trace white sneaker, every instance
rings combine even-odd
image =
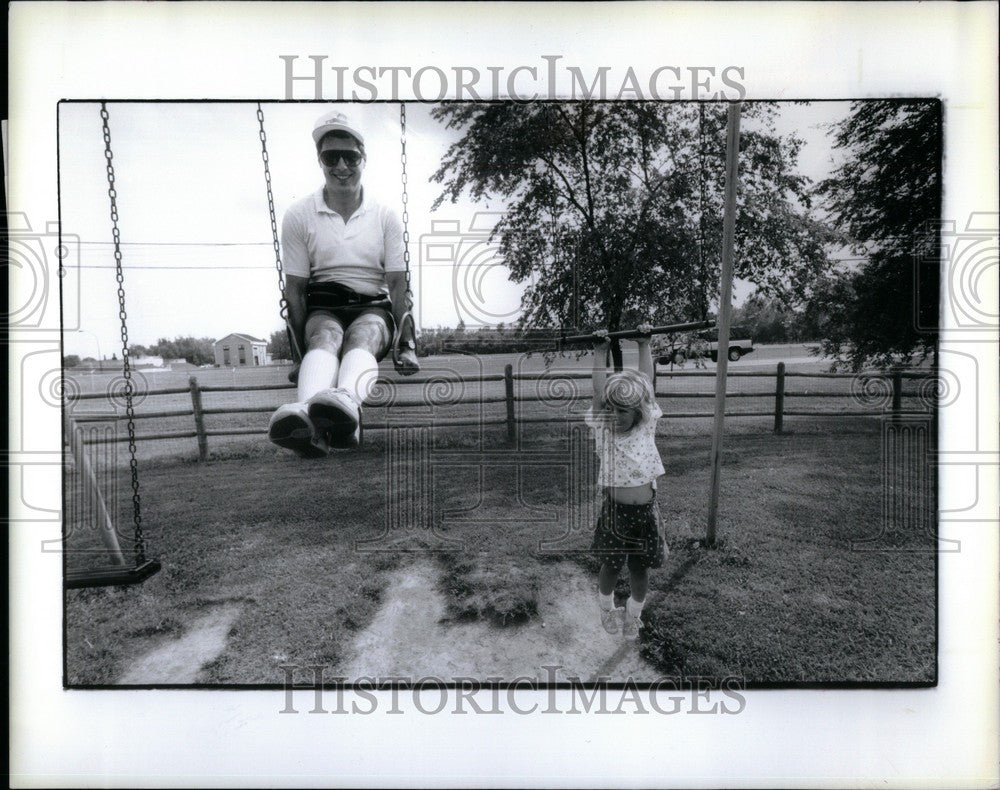
[[[315,427],[317,435],[324,437],[330,447],[358,447],[361,418],[361,408],[345,389],[331,388],[318,393],[308,400],[308,416]]]
[[[601,610],[601,623],[605,630],[610,634],[618,634],[621,629],[622,618],[624,614],[624,610],[621,607]]]
[[[317,435],[308,414],[306,404],[298,402],[283,405],[276,410],[270,420],[268,430],[268,439],[280,447],[293,450],[301,456],[307,458],[325,457],[328,453],[328,448],[322,437]]]

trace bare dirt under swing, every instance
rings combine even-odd
[[[428,560],[419,560],[392,572],[380,609],[355,639],[347,661],[330,672],[348,679],[402,677],[415,679],[430,677],[453,683],[456,678],[495,679],[509,682],[521,676],[544,682],[594,681],[600,677],[652,683],[659,675],[639,654],[637,643],[605,632],[600,625],[593,590],[594,582],[574,563],[563,562],[553,566],[549,588],[543,591],[539,616],[522,625],[500,628],[481,621],[455,622],[447,619],[445,599],[436,587],[438,568]],[[180,637],[170,640],[136,659],[118,681],[123,684],[198,684],[201,669],[225,651],[227,630],[239,615],[239,607],[229,604],[217,607],[191,623]]]

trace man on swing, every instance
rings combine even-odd
[[[299,349],[305,348],[298,374],[296,402],[281,406],[270,419],[269,440],[308,458],[325,457],[331,448],[356,447],[359,441],[362,406],[378,376],[378,362],[392,349],[397,371],[406,376],[419,370],[414,344],[411,305],[403,247],[403,228],[395,213],[366,196],[361,180],[366,160],[363,134],[343,111],[336,110],[319,118],[312,133],[325,182],[324,187],[292,205],[283,217],[282,242],[289,329]]]

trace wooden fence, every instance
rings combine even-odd
[[[927,412],[926,408],[916,410],[903,408],[904,380],[917,380],[934,383],[937,375],[928,371],[898,370],[888,373],[853,374],[789,372],[780,361],[774,371],[729,371],[728,380],[772,378],[775,386],[769,391],[735,391],[726,393],[727,403],[740,398],[773,398],[773,409],[748,411],[726,410],[726,416],[731,418],[772,417],[774,433],[783,432],[785,417],[884,417]],[[443,427],[506,425],[508,440],[515,441],[518,424],[565,422],[565,417],[527,416],[519,413],[518,405],[546,400],[546,396],[517,394],[516,382],[590,379],[590,371],[554,371],[546,373],[515,373],[509,363],[503,373],[448,379],[441,377],[380,380],[380,384],[394,389],[433,384],[479,383],[481,396],[454,400],[451,404],[505,404],[504,414],[494,417],[437,419],[433,425]],[[200,461],[208,458],[208,437],[260,435],[266,432],[266,427],[208,429],[205,416],[226,415],[271,414],[276,405],[205,407],[203,395],[218,393],[242,393],[293,390],[290,384],[242,386],[202,386],[193,375],[188,387],[145,391],[144,397],[188,394],[191,408],[134,412],[134,421],[183,417],[192,418],[192,430],[141,434],[136,430],[135,442],[165,440],[196,439]],[[788,399],[812,398],[865,400],[869,389],[876,391],[866,399],[889,403],[889,408],[828,410],[787,408]],[[657,370],[657,399],[715,399],[715,392],[663,392],[658,389],[662,379],[715,378],[714,371],[661,371]],[[789,382],[796,379],[851,380],[860,385],[862,394],[851,391],[798,391],[788,389]],[[715,412],[681,412],[665,410],[665,419],[713,418]],[[77,422],[108,420],[108,416],[80,413],[69,415]],[[482,384],[504,383],[503,395],[484,395]],[[394,421],[390,424],[364,424],[365,431],[409,426]],[[427,401],[394,403],[392,409],[427,407]],[[77,394],[77,401],[108,399],[108,393]],[[934,402],[934,386],[918,394],[923,402]],[[579,394],[560,400],[582,400],[591,396]],[[117,413],[109,418],[123,423],[128,417]],[[117,436],[111,441],[128,442],[129,436]]]

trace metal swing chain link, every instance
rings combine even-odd
[[[120,234],[118,223],[117,199],[109,123],[109,116],[106,106],[102,101],[100,113],[102,122],[112,229],[119,310],[123,358],[123,373],[129,447],[135,542],[135,554],[137,566],[145,562],[145,542],[142,527],[141,506],[136,448],[133,399],[134,390],[128,345],[127,315],[126,308]]]
[[[408,223],[409,219],[408,208],[408,194],[407,189],[408,179],[406,167],[407,163],[406,142],[406,109],[405,102],[400,102],[401,149],[402,212],[403,235],[405,272],[408,299],[410,303],[408,307],[412,309],[412,299]]]
[[[262,106],[258,102],[257,109],[257,117],[260,129],[259,134],[262,146],[262,158],[263,162],[274,252],[279,288],[279,312],[282,319],[287,323],[288,317],[288,303],[285,297],[285,285],[280,253],[280,245],[272,187],[271,176],[269,170],[269,157],[266,145],[266,136]]]

